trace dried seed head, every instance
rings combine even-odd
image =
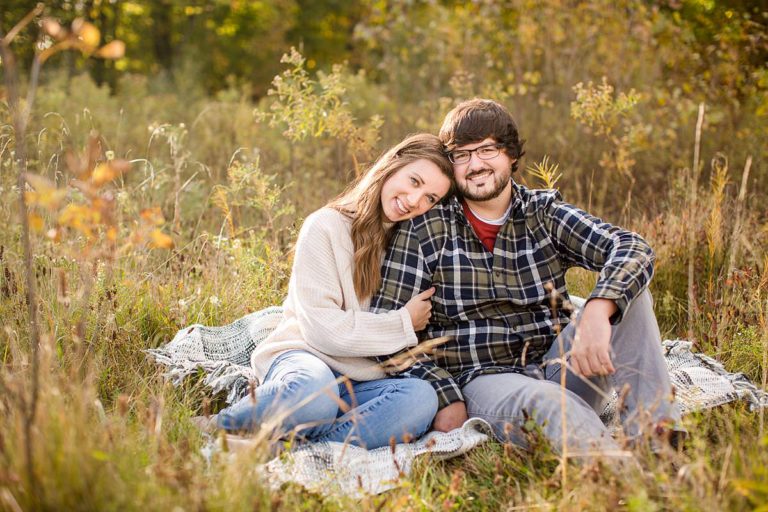
[[[120,416],[123,417],[128,413],[130,406],[130,400],[129,396],[124,394],[119,394],[117,401],[117,411]]]

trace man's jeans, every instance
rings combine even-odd
[[[302,440],[318,442],[323,441],[345,442],[370,449],[388,445],[393,436],[397,442],[419,437],[429,429],[437,409],[437,396],[431,385],[419,379],[385,379],[360,382],[350,380],[348,385],[319,358],[305,351],[295,350],[281,354],[274,360],[261,386],[255,388],[255,397],[248,396],[218,414],[217,421],[219,427],[229,431],[252,430],[271,421],[279,437],[294,433]]]
[[[566,389],[561,389],[561,342],[563,352],[569,352],[575,329],[574,322],[566,327],[545,356],[543,367],[537,376],[512,373],[485,375],[476,378],[463,388],[469,416],[482,418],[491,423],[498,439],[526,446],[526,436],[522,429],[527,417],[533,417],[556,451],[562,451],[564,424],[569,452],[606,452],[620,449],[599,418],[612,389],[616,389],[624,399],[620,415],[626,436],[633,437],[641,434],[644,425],[665,422],[678,423],[680,418],[680,411],[674,402],[667,368],[661,352],[659,329],[654,315],[651,294],[646,290],[634,300],[618,325],[613,326],[611,338],[612,361],[616,372],[611,376],[585,379],[567,371],[566,378]]]

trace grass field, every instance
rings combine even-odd
[[[424,459],[392,492],[358,501],[316,495],[290,485],[274,494],[262,485],[255,468],[269,456],[265,445],[232,458],[219,453],[209,466],[200,452],[204,439],[189,418],[215,410],[222,402],[194,381],[174,389],[142,351],[163,344],[188,323],[223,325],[249,312],[282,302],[289,277],[292,244],[304,217],[340,191],[346,182],[394,138],[414,129],[436,130],[445,107],[468,95],[504,91],[463,82],[457,73],[451,97],[431,95],[410,112],[362,74],[338,67],[313,79],[298,52],[287,55],[278,93],[256,100],[235,86],[212,96],[180,96],[143,76],[127,75],[114,92],[85,76],[51,72],[40,85],[28,126],[20,126],[6,86],[0,116],[0,439],[0,507],[4,510],[631,510],[768,510],[768,431],[764,414],[735,404],[686,416],[684,423],[693,436],[682,451],[653,454],[643,445],[633,449],[642,469],[620,474],[605,465],[564,463],[541,439],[532,438],[532,451],[492,442],[446,463]],[[743,372],[765,390],[768,377],[768,224],[759,176],[766,174],[758,153],[764,121],[759,115],[743,117],[729,155],[707,137],[719,137],[727,106],[719,105],[703,113],[697,130],[696,104],[689,99],[668,110],[673,92],[653,90],[639,96],[615,90],[605,80],[578,86],[554,107],[548,97],[505,96],[530,127],[529,156],[517,178],[530,186],[556,185],[568,200],[642,234],[657,252],[652,290],[663,337],[692,339],[696,349],[719,358],[730,371]],[[585,271],[571,271],[568,276],[571,293],[587,295],[596,277]],[[543,139],[559,149],[564,161],[585,148],[570,164],[550,157]],[[675,127],[660,135],[647,128],[656,122]],[[542,79],[525,75],[533,88]],[[663,139],[662,151],[648,149]],[[20,194],[28,204],[20,214]]]

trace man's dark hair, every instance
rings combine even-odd
[[[487,138],[492,138],[498,143],[502,145],[508,156],[515,159],[511,169],[512,173],[517,170],[519,159],[525,154],[523,147],[525,141],[520,139],[516,124],[508,110],[502,105],[492,100],[476,98],[462,102],[447,114],[438,135],[449,152],[460,146],[479,142]]]

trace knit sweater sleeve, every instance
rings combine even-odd
[[[348,243],[344,244],[344,237],[349,237],[348,228],[338,212],[330,212],[324,209],[308,217],[301,229],[296,246],[289,293],[294,295],[294,306],[300,329],[305,341],[314,348],[330,356],[339,357],[367,357],[390,354],[399,350],[416,345],[418,341],[408,313],[405,308],[378,314],[360,310],[345,303],[345,295],[354,294],[352,279],[353,265]],[[354,305],[359,304],[353,295]]]

